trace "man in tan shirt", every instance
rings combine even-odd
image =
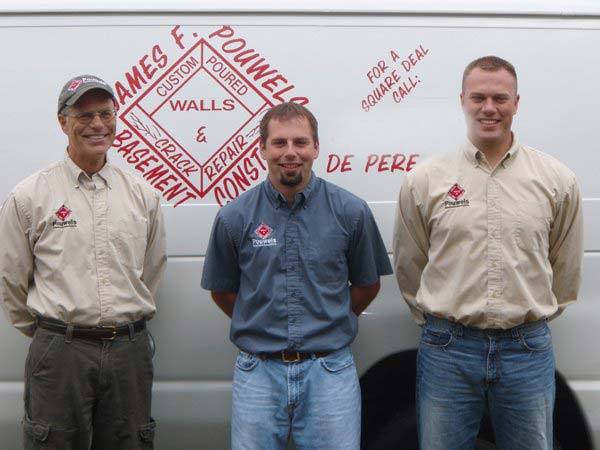
[[[83,75],[67,81],[60,94],[58,104],[58,121],[68,140],[68,148],[63,160],[27,178],[14,188],[0,211],[0,301],[10,322],[25,335],[33,337],[25,369],[25,413],[23,424],[25,448],[66,449],[151,449],[155,424],[150,416],[153,346],[145,324],[154,314],[157,288],[166,263],[164,225],[158,196],[140,180],[110,164],[105,156],[115,136],[116,124],[115,98],[111,87],[97,76]]]
[[[546,322],[559,314],[577,298],[583,253],[581,199],[575,175],[556,159],[519,143],[510,128],[518,107],[517,76],[513,66],[501,58],[490,56],[475,60],[465,68],[460,99],[467,123],[468,141],[455,153],[432,158],[407,174],[400,192],[394,234],[394,262],[399,286],[416,320],[423,328],[417,363],[417,400],[420,450],[461,450],[473,448],[483,412],[488,407],[498,449],[553,449],[554,360],[550,333]]]

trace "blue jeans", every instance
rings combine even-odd
[[[233,384],[231,437],[233,450],[284,450],[291,434],[298,450],[360,450],[361,409],[360,388],[351,350],[347,347],[320,358],[315,358],[293,363],[272,359],[262,359],[254,355],[241,351],[236,360]]]
[[[555,369],[550,330],[544,321],[526,324],[507,330],[483,330],[467,327],[441,319],[428,317],[423,329],[417,359],[417,414],[420,450],[473,450],[484,410],[488,407],[497,445],[500,450],[551,450],[553,446],[553,411],[555,395]]]

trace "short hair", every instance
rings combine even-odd
[[[268,126],[271,120],[286,121],[295,118],[303,117],[307,119],[312,130],[312,137],[315,144],[318,144],[318,124],[316,119],[312,113],[307,108],[300,104],[293,102],[284,102],[269,109],[260,121],[260,139],[262,144],[266,143],[268,136]]]
[[[515,80],[516,85],[517,83],[517,75],[514,66],[509,62],[497,56],[490,55],[476,59],[468,64],[463,72],[462,83],[462,90],[464,91],[465,80],[472,70],[478,68],[485,71],[495,72],[503,69],[510,73]]]

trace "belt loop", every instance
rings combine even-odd
[[[130,341],[135,342],[136,338],[135,337],[134,325],[131,322],[126,325],[128,325],[129,335]]]
[[[72,341],[74,328],[73,324],[69,323],[68,322],[65,336],[65,343],[70,344]]]
[[[519,340],[522,336],[522,326],[516,326],[510,329],[513,340]]]
[[[461,323],[456,322],[453,326],[454,330],[453,330],[456,337],[462,337],[464,332],[464,329]]]

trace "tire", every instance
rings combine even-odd
[[[369,436],[363,444],[362,450],[419,450],[417,433],[416,412],[412,406],[398,413],[390,419],[378,429],[375,436]],[[493,436],[485,435],[478,436],[475,445],[475,450],[498,450],[494,442]],[[561,447],[555,437],[554,442],[554,450],[561,450]]]

